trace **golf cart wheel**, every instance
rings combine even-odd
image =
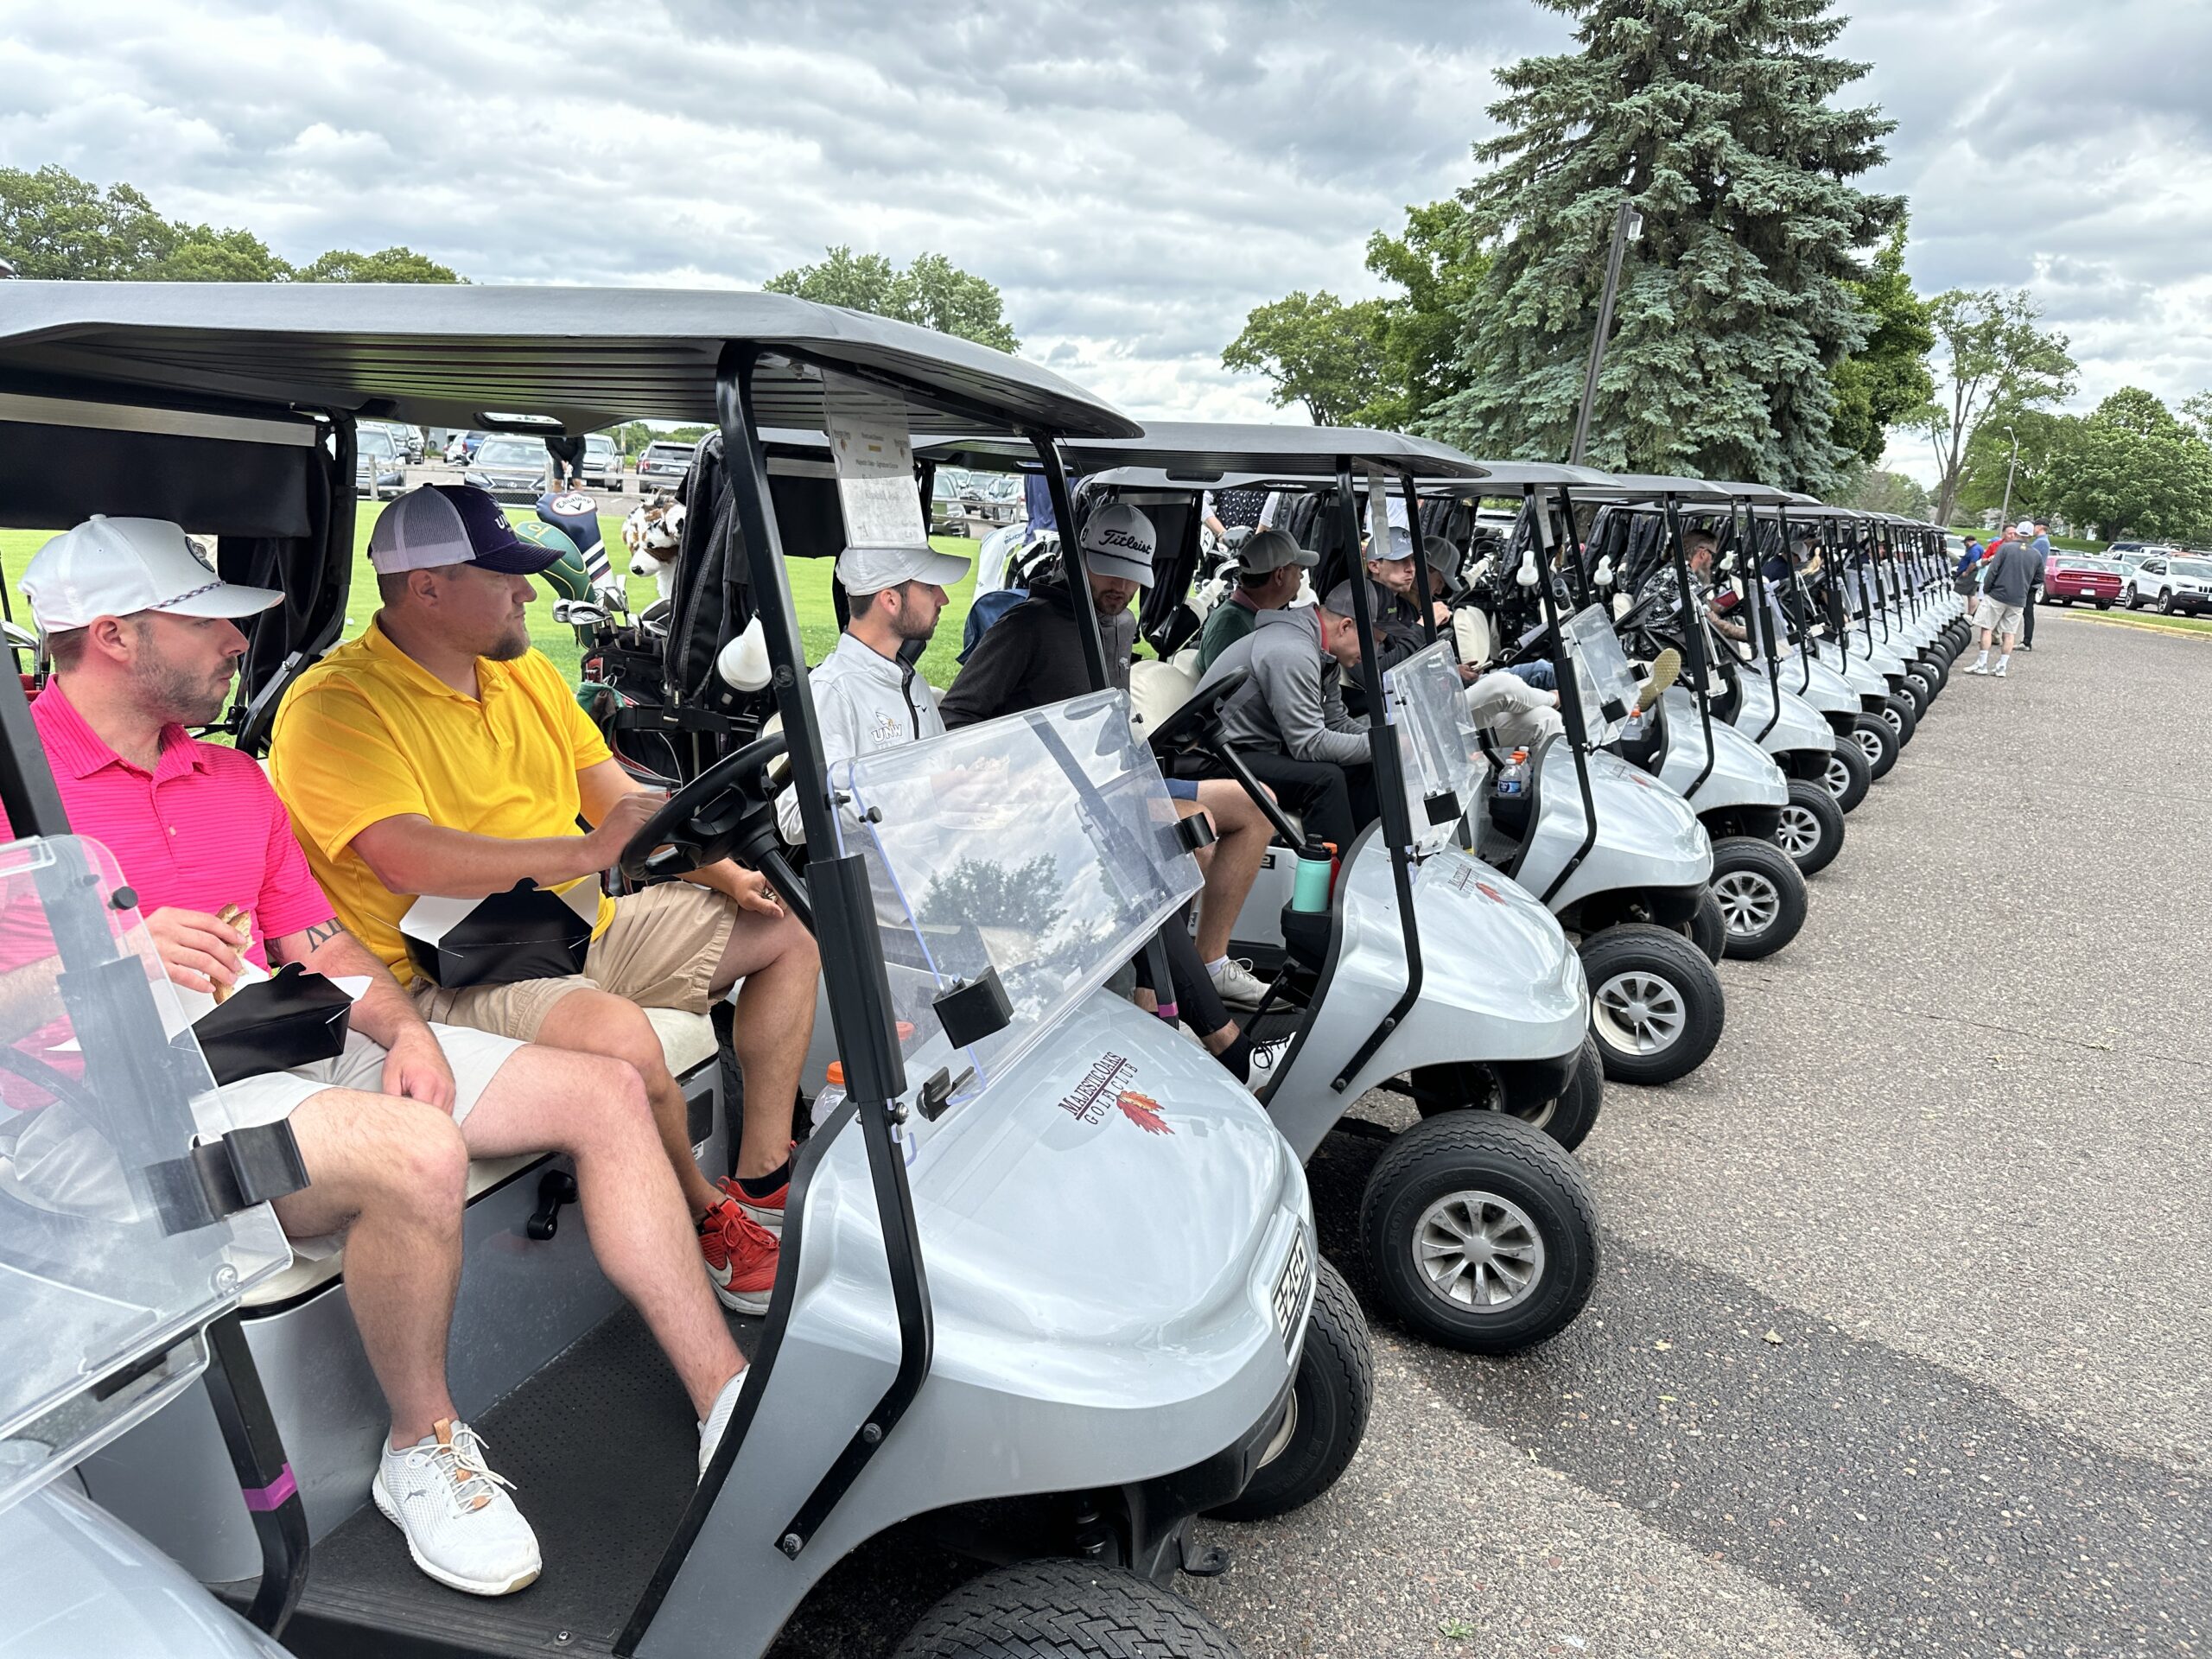
[[[1528,1077],[1549,1073],[1551,1066],[1497,1066],[1478,1063],[1453,1063],[1416,1068],[1412,1074],[1414,1104],[1423,1118],[1465,1110],[1499,1112],[1531,1125],[1571,1152],[1580,1146],[1594,1126],[1602,1106],[1603,1071],[1586,1041],[1554,1092],[1538,1092],[1551,1086],[1548,1076],[1544,1084],[1532,1087]]]
[[[1374,1362],[1365,1319],[1352,1292],[1332,1264],[1322,1257],[1291,1400],[1283,1421],[1243,1494],[1209,1513],[1218,1519],[1251,1522],[1296,1510],[1330,1489],[1342,1474],[1363,1438],[1371,1408]]]
[[[1719,903],[1708,888],[1701,895],[1698,909],[1687,928],[1688,935],[1709,962],[1716,964],[1724,958],[1727,925]]]
[[[1714,843],[1711,890],[1719,900],[1729,929],[1725,954],[1736,960],[1757,960],[1771,955],[1789,945],[1803,925],[1808,906],[1804,877],[1789,856],[1773,842],[1746,836],[1726,836]]]
[[[1873,773],[1867,753],[1856,741],[1848,739],[1839,743],[1825,760],[1820,782],[1847,816],[1863,802],[1870,789]]]
[[[1917,714],[1910,698],[1892,692],[1885,697],[1881,716],[1895,734],[1900,749],[1910,742],[1917,728]]]
[[[1948,665],[1943,653],[1932,647],[1917,664],[1918,669],[1930,679],[1936,692],[1940,694],[1948,686]]]
[[[1896,764],[1901,748],[1895,730],[1886,720],[1869,713],[1862,713],[1854,717],[1851,738],[1868,762],[1870,779],[1878,779],[1887,775]]]
[[[928,1611],[896,1649],[893,1659],[1120,1659],[1140,1654],[1149,1659],[1243,1659],[1243,1649],[1185,1599],[1123,1568],[1055,1560],[1036,1561],[988,1571],[944,1598]]]
[[[1443,1345],[1488,1355],[1510,1355],[1546,1339],[1570,1324],[1589,1299],[1599,1264],[1594,1201],[1580,1167],[1547,1136],[1516,1118],[1469,1112],[1428,1118],[1400,1134],[1370,1173],[1361,1207],[1361,1234],[1387,1306],[1414,1332]]]
[[[1669,1084],[1697,1068],[1718,1044],[1725,1020],[1725,996],[1713,964],[1692,942],[1669,930],[1649,924],[1625,924],[1585,938],[1579,949],[1592,999],[1592,1033],[1599,1045],[1605,1076],[1611,1081],[1645,1084]]]
[[[1925,716],[1933,702],[1933,688],[1916,665],[1907,670],[1903,677],[1904,690],[1901,695],[1911,704],[1916,722]]]
[[[1789,783],[1789,800],[1782,809],[1775,840],[1805,876],[1825,869],[1841,851],[1847,834],[1843,811],[1839,803],[1822,785],[1793,779]]]

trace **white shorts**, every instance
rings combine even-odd
[[[349,1031],[344,1051],[335,1058],[291,1070],[264,1074],[229,1084],[219,1091],[237,1127],[263,1124],[285,1118],[318,1092],[334,1087],[370,1093],[382,1092],[381,1081],[386,1051],[361,1033]],[[455,1096],[451,1116],[456,1125],[463,1122],[505,1060],[524,1045],[513,1039],[472,1029],[435,1024],[431,1027],[454,1077]]]

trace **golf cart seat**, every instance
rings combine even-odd
[[[1131,664],[1129,689],[1133,723],[1140,732],[1156,731],[1185,703],[1196,690],[1199,678],[1193,653],[1184,652],[1169,660],[1139,660]],[[1183,659],[1185,656],[1194,658],[1187,667]]]
[[[680,1080],[714,1060],[716,1043],[709,1017],[666,1007],[644,1010],[661,1045],[671,1075]],[[314,1258],[296,1253],[290,1267],[253,1287],[241,1300],[248,1309],[289,1302],[338,1278],[343,1273],[343,1246]],[[540,1152],[501,1158],[471,1160],[464,1199],[471,1204],[551,1155]]]
[[[1459,662],[1480,668],[1487,667],[1491,662],[1496,647],[1490,617],[1477,606],[1464,606],[1453,612],[1452,621],[1454,641]]]

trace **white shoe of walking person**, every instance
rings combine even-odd
[[[535,1535],[508,1496],[511,1484],[486,1466],[484,1445],[467,1424],[441,1419],[425,1439],[400,1450],[385,1449],[372,1482],[372,1497],[379,1511],[401,1529],[416,1566],[432,1579],[455,1590],[486,1597],[507,1594],[535,1581],[543,1567]]]

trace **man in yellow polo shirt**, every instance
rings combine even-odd
[[[722,1301],[745,1313],[766,1311],[787,1183],[792,1103],[812,1027],[819,963],[813,940],[757,874],[728,861],[622,899],[602,898],[583,975],[443,989],[415,973],[398,927],[421,894],[474,899],[509,890],[524,878],[561,890],[608,868],[664,798],[635,784],[614,760],[551,663],[531,648],[524,607],[552,554],[522,542],[489,494],[468,486],[425,486],[395,501],[378,520],[369,548],[384,605],[363,636],[335,648],[289,691],[274,726],[270,770],[315,871],[346,925],[407,985],[428,1019],[629,1060],[644,1077],[663,1140],[699,1225],[702,1254]],[[747,1097],[736,1178],[710,1185],[691,1159],[685,1103],[640,1004],[703,1012],[741,977],[734,1039]]]

